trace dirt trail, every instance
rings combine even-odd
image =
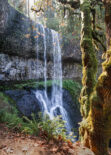
[[[22,134],[11,132],[7,127],[2,124],[0,124],[0,155],[94,155],[90,150],[82,146],[79,142],[72,145],[71,145],[67,143],[60,142],[56,143],[54,141],[50,140],[48,144],[47,141],[42,138],[38,137],[34,137],[29,135],[26,136]]]
[[[18,133],[14,133],[10,132],[7,128],[1,125],[0,126],[0,155],[51,155],[51,153],[44,148],[47,146],[44,147],[45,142],[42,140],[40,140],[40,138],[28,136],[23,135]]]

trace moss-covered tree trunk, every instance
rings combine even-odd
[[[82,28],[82,43],[81,43],[83,66],[83,90],[85,91],[82,91],[80,100],[81,104],[82,112],[83,116],[83,120],[81,123],[80,130],[80,134],[82,138],[82,142],[83,142],[85,146],[89,147],[95,154],[96,155],[108,155],[108,146],[109,140],[111,137],[111,1],[109,0],[104,0],[105,10],[106,33],[107,39],[107,44],[106,59],[104,63],[102,64],[103,70],[102,74],[100,76],[96,85],[95,84],[95,73],[94,68],[95,70],[97,69],[93,66],[96,64],[95,59],[96,58],[89,57],[86,59],[84,58],[87,58],[87,53],[91,52],[94,56],[94,51],[92,52],[93,47],[92,42],[92,38],[91,33],[88,33],[91,28],[91,19],[89,13],[90,15],[90,4],[89,0],[81,0],[82,20],[83,27]],[[89,62],[94,65],[92,65],[89,67],[87,63]],[[86,20],[88,20],[88,22],[86,25]],[[88,74],[86,74],[90,72],[92,73]]]
[[[96,83],[96,77],[97,65],[96,54],[93,45],[92,30],[91,13],[90,4],[90,0],[82,0],[80,1],[82,22],[81,37],[81,45],[82,57],[83,71],[83,75],[82,84],[83,86],[80,97],[81,109],[81,113],[83,117],[83,121],[81,123],[80,129],[81,141],[85,143],[83,144],[88,147],[89,147],[89,141],[87,135],[88,135],[87,130],[89,127],[89,123],[88,125],[87,119],[89,114],[90,106],[90,99],[91,93],[92,93]]]
[[[82,80],[83,88],[81,92],[80,100],[81,104],[81,112],[84,118],[87,118],[89,110],[89,99],[94,87],[96,82],[96,77],[97,65],[96,54],[93,45],[92,30],[91,13],[90,4],[90,0],[81,0],[81,12],[82,22],[81,39],[81,47],[82,55],[83,73],[83,78]]]

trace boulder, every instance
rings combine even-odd
[[[28,91],[24,90],[7,90],[9,91],[4,92],[8,95],[15,101],[17,108],[19,111],[21,115],[26,116],[29,118],[31,118],[31,114],[34,113],[35,115],[39,115],[37,114],[39,113],[41,109],[40,108],[37,100],[33,91],[32,90]]]

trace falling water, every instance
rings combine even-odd
[[[53,68],[54,72],[53,79],[52,92],[52,96],[51,100],[52,106],[50,112],[50,117],[53,119],[56,114],[57,116],[57,109],[59,110],[60,114],[61,116],[62,114],[62,119],[66,121],[66,126],[69,131],[71,128],[70,123],[67,112],[64,108],[63,105],[63,98],[62,83],[62,68],[61,51],[59,38],[59,34],[56,32],[52,30],[51,33],[52,31],[53,49]]]
[[[39,101],[41,104],[40,106],[42,106],[42,112],[45,113],[47,113],[50,117],[49,111],[48,113],[49,109],[48,111],[48,104],[49,106],[48,102],[49,103],[47,92],[47,62],[46,47],[46,34],[45,29],[42,24],[41,26],[40,24],[41,30],[41,35],[43,36],[43,40],[44,54],[44,71],[43,69],[44,75],[44,86],[45,90],[43,91],[37,90],[36,92],[36,96]],[[38,62],[38,57],[37,60]]]
[[[45,90],[46,92],[46,86],[47,88],[46,84],[47,80],[47,62],[46,49],[46,37],[45,30],[43,26],[44,25],[41,25],[42,29],[43,40],[44,48],[44,78]]]
[[[47,86],[47,54],[46,37],[46,31],[42,25],[41,26],[41,30],[43,38],[44,54],[44,85],[45,89],[43,90],[37,90],[35,94],[36,94],[36,97],[39,102],[43,113],[48,114],[51,120],[52,119],[56,116],[59,115],[63,116],[62,117],[62,119],[66,121],[66,127],[69,132],[71,129],[70,121],[66,110],[63,106],[63,98],[62,81],[62,70],[61,55],[61,51],[59,39],[59,34],[56,32],[52,30],[51,29],[52,41],[53,52],[52,50],[53,56],[53,68],[52,85],[52,91],[51,98],[48,97]]]
[[[64,121],[66,121],[66,129],[69,131],[71,131],[70,119],[69,119],[67,111],[64,107],[63,102],[63,98],[62,81],[62,67],[61,54],[60,41],[59,34],[53,30],[51,30],[47,29],[48,33],[50,32],[52,36],[50,36],[52,39],[52,49],[53,65],[52,70],[53,68],[52,85],[52,91],[50,99],[48,95],[47,84],[47,47],[47,39],[49,39],[47,35],[46,37],[46,30],[43,25],[39,24],[38,27],[40,34],[42,38],[43,46],[43,50],[44,67],[43,71],[44,83],[44,90],[37,90],[35,93],[36,97],[39,102],[41,109],[42,113],[44,114],[48,114],[49,118],[52,119],[56,116],[58,115],[62,115],[61,116]],[[39,39],[37,36],[36,42],[37,60],[37,76],[38,78],[39,69],[38,65],[39,58],[39,54],[38,50],[39,46]],[[29,9],[31,5],[31,3],[29,3],[29,0],[25,0],[27,1],[26,5],[27,11],[28,16],[30,16],[30,12]],[[35,24],[36,22],[36,16],[35,18]],[[36,25],[35,26],[36,28]]]

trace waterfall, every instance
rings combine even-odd
[[[44,80],[45,92],[47,88],[46,89],[47,85],[46,87],[47,77],[47,61],[46,48],[46,37],[45,30],[43,26],[42,24],[43,39],[44,49]]]
[[[44,85],[44,89],[42,90],[37,89],[35,93],[37,100],[38,100],[43,114],[47,114],[51,120],[54,119],[55,116],[60,115],[65,122],[66,120],[66,124],[65,124],[68,131],[72,130],[71,129],[70,120],[67,111],[68,110],[64,108],[63,98],[62,79],[62,68],[61,51],[59,34],[53,30],[48,29],[44,28],[44,26],[40,24],[39,24],[36,26],[37,17],[35,16],[34,15],[35,23],[33,27],[33,30],[35,34],[36,46],[35,45],[37,56],[37,69],[36,73],[37,75],[37,79],[39,79],[39,68],[40,70],[39,61],[41,56],[42,58],[44,63],[43,64],[43,73]],[[47,81],[48,59],[47,60],[48,52],[48,44],[50,44],[52,51],[51,56],[52,54],[52,71],[51,71],[53,74],[51,78],[52,84],[51,92],[51,96],[49,98],[47,85]],[[29,18],[31,15],[31,6],[33,5],[34,1],[28,0],[26,0],[26,13],[28,16]],[[31,61],[27,64],[30,66],[31,65]],[[29,25],[29,27],[32,27],[32,25]]]
[[[47,83],[47,52],[46,35],[46,30],[41,24],[41,31],[43,38],[44,55],[43,60],[44,58],[44,90],[37,90],[35,94],[37,99],[39,102],[41,109],[43,113],[48,114],[49,118],[52,119],[56,116],[58,115],[62,115],[61,116],[64,121],[66,121],[66,129],[69,131],[71,131],[71,127],[70,122],[67,111],[64,107],[63,104],[63,98],[62,81],[62,67],[61,54],[60,41],[59,34],[53,30],[51,30],[52,40],[52,51],[53,63],[53,67],[52,86],[52,91],[50,99],[48,96]]]
[[[57,116],[57,110],[56,112],[57,108],[59,110],[62,117],[62,119],[66,121],[66,127],[69,131],[71,129],[70,122],[69,118],[68,117],[67,111],[64,109],[63,104],[63,98],[62,83],[62,66],[61,51],[59,38],[59,34],[56,32],[52,30],[51,32],[52,32],[53,48],[53,73],[54,71],[52,82],[53,80],[52,89],[52,97],[51,99],[52,107],[50,111],[50,117],[53,119],[56,114]]]

